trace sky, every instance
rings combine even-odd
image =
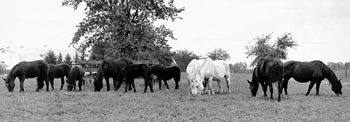
[[[186,49],[200,55],[205,56],[209,52],[217,48],[221,48],[227,51],[231,58],[228,62],[232,63],[244,61],[250,63],[252,59],[246,57],[246,51],[245,46],[254,44],[254,38],[258,36],[270,34],[274,37],[271,41],[285,33],[292,33],[293,39],[298,43],[297,47],[288,50],[288,60],[308,61],[315,60],[320,60],[325,62],[350,62],[350,24],[350,0],[244,0],[175,0],[176,7],[185,7],[185,11],[179,14],[184,19],[171,22],[158,22],[165,24],[168,28],[172,29],[177,40],[171,40],[167,43],[172,47],[173,51]],[[71,7],[61,6],[61,0],[36,0],[30,1],[22,0],[0,1],[0,15],[2,15],[0,21],[0,48],[7,48],[11,52],[0,53],[0,60],[4,60],[11,65],[17,63],[21,60],[33,60],[42,58],[39,55],[44,53],[50,49],[63,54],[74,52],[73,48],[68,47],[74,34],[77,29],[76,25],[84,18],[84,7],[80,6],[77,11]]]

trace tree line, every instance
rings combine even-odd
[[[56,64],[65,63],[71,65],[72,65],[73,62],[77,63],[78,62],[79,62],[78,53],[76,53],[75,58],[72,59],[70,55],[70,54],[67,53],[64,57],[64,58],[63,60],[63,56],[61,52],[57,53],[59,54],[57,56],[53,50],[47,50],[49,51],[45,53],[43,57],[45,61],[46,61],[50,64]]]

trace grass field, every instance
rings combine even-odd
[[[349,95],[350,89],[350,79],[343,78],[343,95],[338,97],[333,93],[327,80],[322,83],[319,96],[315,96],[315,88],[313,88],[310,96],[305,96],[309,83],[298,83],[292,80],[289,83],[289,95],[283,95],[280,103],[276,99],[272,100],[264,97],[260,86],[257,97],[252,97],[250,93],[246,79],[250,79],[250,74],[232,74],[232,94],[218,94],[214,96],[204,95],[197,97],[189,97],[188,92],[188,88],[185,74],[183,74],[179,90],[174,90],[174,82],[169,80],[170,90],[159,89],[157,84],[154,88],[154,93],[143,93],[144,86],[143,80],[136,80],[137,93],[130,92],[124,93],[124,84],[119,91],[111,91],[107,92],[105,86],[101,92],[92,92],[93,88],[92,84],[88,84],[84,87],[82,92],[67,92],[65,86],[63,90],[45,91],[35,92],[36,86],[35,79],[29,79],[25,81],[24,93],[19,93],[19,82],[16,80],[15,92],[9,93],[4,84],[0,86],[0,121],[41,121],[45,122],[50,121],[140,121],[242,121],[290,121],[294,122],[303,121],[315,121],[319,122],[342,121],[350,121],[350,99]],[[59,88],[61,82],[57,79],[54,87]],[[274,98],[277,98],[277,89],[274,87]],[[213,88],[218,92],[216,81]]]

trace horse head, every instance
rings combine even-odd
[[[340,78],[338,81],[337,79],[337,82],[332,84],[332,89],[331,87],[332,90],[337,96],[342,95],[342,90],[341,92],[342,87],[341,80]]]
[[[247,80],[247,81],[249,84],[249,88],[251,91],[252,96],[254,96],[255,97],[257,93],[258,89],[259,86],[257,82],[255,84],[255,80],[254,82],[252,81]]]
[[[7,78],[3,78],[3,79],[5,83],[5,85],[9,91],[9,92],[13,92],[15,86],[14,82],[15,81],[10,78],[8,76]]]
[[[204,88],[203,84],[203,80],[200,79],[203,79],[197,76],[195,79],[191,80],[190,81],[190,93],[192,96],[196,96],[201,95],[202,92]]]
[[[99,80],[98,76],[94,76],[93,78],[94,80],[93,85],[94,83],[95,91],[100,91],[102,88],[103,87],[102,80]]]

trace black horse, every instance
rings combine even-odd
[[[263,89],[264,95],[265,96],[267,96],[266,92],[267,90],[267,86],[269,86],[270,90],[270,99],[273,99],[273,88],[272,83],[276,82],[277,80],[278,84],[278,101],[282,100],[281,99],[282,89],[283,79],[282,81],[283,75],[283,64],[279,59],[275,58],[265,58],[260,60],[255,68],[252,76],[252,80],[251,83],[248,79],[248,82],[250,85],[249,89],[250,88],[252,95],[252,96],[256,96],[258,90],[259,84],[260,83]]]
[[[6,87],[8,88],[9,92],[13,92],[15,85],[14,80],[18,77],[20,81],[20,92],[22,92],[24,91],[23,84],[25,79],[28,78],[33,78],[37,77],[37,87],[36,91],[38,91],[44,87],[44,80],[47,87],[47,91],[49,91],[49,80],[48,75],[49,69],[49,65],[46,61],[42,60],[37,60],[35,61],[24,61],[20,62],[14,66],[8,74],[6,79],[4,79]]]
[[[49,80],[51,84],[52,89],[54,89],[54,82],[53,82],[55,78],[61,78],[61,85],[60,90],[62,90],[64,85],[65,80],[64,79],[65,76],[68,80],[68,75],[71,69],[69,65],[64,63],[62,64],[55,65],[51,64],[50,63],[49,75],[48,73]]]
[[[134,90],[134,92],[136,92],[135,83],[134,84],[134,79],[140,77],[144,78],[145,84],[144,94],[145,93],[146,93],[148,85],[150,88],[151,92],[153,92],[152,74],[152,70],[148,65],[144,64],[130,64],[132,65],[125,66],[123,69],[120,73],[118,77],[118,81],[122,80],[123,81],[125,82],[125,92],[127,92],[127,86],[129,86],[131,85]],[[117,88],[118,90],[121,85],[121,82],[118,82]]]
[[[169,88],[169,87],[167,83],[167,80],[174,79],[175,83],[175,89],[179,89],[179,84],[178,84],[180,80],[181,74],[180,68],[177,66],[165,66],[157,65],[153,65],[151,66],[152,70],[152,73],[157,76],[157,79],[159,83],[159,89],[161,89],[161,81],[163,80],[165,85],[167,88],[168,90]]]
[[[111,77],[113,78],[114,90],[117,90],[116,87],[117,78],[119,73],[122,69],[123,68],[128,65],[133,64],[132,61],[124,58],[122,58],[117,60],[107,59],[103,60],[101,65],[98,70],[97,73],[96,77],[94,77],[94,81],[95,91],[99,91],[103,88],[103,84],[102,82],[103,78],[105,78],[107,87],[107,91],[109,91],[110,90],[109,79]]]
[[[68,91],[72,91],[73,87],[75,91],[76,89],[76,81],[80,81],[78,83],[79,91],[81,91],[81,87],[83,83],[84,82],[83,77],[85,73],[81,66],[77,65],[73,66],[69,73],[67,82],[68,86],[67,84],[67,89]]]
[[[317,60],[309,62],[289,61],[285,63],[284,64],[284,70],[285,68],[284,75],[284,82],[283,87],[285,91],[285,94],[288,94],[287,89],[288,85],[288,81],[291,77],[292,78],[299,82],[303,83],[311,81],[307,92],[306,95],[310,95],[309,94],[314,84],[316,83],[316,95],[319,95],[319,88],[322,80],[327,79],[328,79],[332,87],[331,89],[335,92],[336,96],[342,94],[341,89],[342,89],[342,85],[340,81],[332,70],[326,65],[321,61]]]

